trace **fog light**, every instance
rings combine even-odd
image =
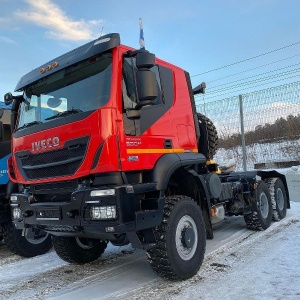
[[[104,196],[114,196],[115,194],[115,190],[113,189],[109,189],[105,190],[94,190],[90,192],[90,196],[92,197],[101,196],[99,197]]]
[[[103,206],[99,207],[91,207],[90,211],[90,215],[92,219],[100,220],[103,219],[112,219],[116,218],[116,206]]]
[[[17,220],[21,218],[21,209],[19,207],[15,207],[14,209],[13,207],[12,213],[13,219]]]

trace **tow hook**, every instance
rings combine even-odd
[[[65,214],[70,218],[76,219],[78,217],[79,213],[79,211],[77,210],[73,210],[69,211]]]

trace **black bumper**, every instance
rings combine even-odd
[[[68,199],[58,202],[40,201],[38,195],[34,195],[28,191],[23,193],[18,193],[12,194],[11,203],[12,210],[20,208],[21,212],[20,218],[12,219],[17,229],[21,229],[29,227],[37,227],[49,232],[54,235],[67,236],[80,236],[103,239],[107,236],[139,231],[157,226],[161,223],[163,216],[164,198],[148,199],[150,205],[146,205],[147,209],[141,210],[136,208],[135,191],[141,192],[130,185],[125,185],[114,188],[116,195],[104,196],[91,196],[91,191],[100,189],[90,188],[78,189],[68,195]],[[91,211],[92,207],[104,207],[113,205],[116,209],[116,218],[112,219],[98,220],[91,218]]]

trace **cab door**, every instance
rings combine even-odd
[[[166,153],[173,152],[173,140],[168,111],[172,107],[174,100],[174,92],[172,71],[164,66],[154,65],[147,71],[154,72],[157,90],[157,96],[150,101],[141,103],[138,93],[139,91],[137,74],[139,70],[136,66],[136,57],[125,57],[123,61],[122,91],[123,103],[123,112],[122,116],[123,122],[122,142],[120,147],[122,155],[121,164],[122,162],[122,171],[131,170],[152,169],[159,157]]]

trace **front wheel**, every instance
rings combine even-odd
[[[73,263],[77,263],[81,264],[88,263],[94,261],[100,257],[104,252],[107,246],[107,242],[99,240],[93,239],[73,237],[52,236],[52,240],[54,248],[58,256],[62,259],[68,262]]]
[[[47,233],[38,229],[31,228],[27,228],[28,234],[24,236],[22,234],[22,230],[15,228],[12,222],[7,222],[3,224],[3,235],[4,241],[9,250],[15,254],[20,255],[26,257],[32,257],[44,254],[50,250],[52,246],[51,238],[50,234]]]
[[[165,202],[164,213],[162,224],[155,229],[156,243],[155,247],[147,251],[148,261],[155,272],[161,277],[173,280],[185,280],[195,275],[198,271],[204,258],[206,243],[206,238],[205,227],[202,216],[201,210],[194,200],[186,196],[173,195],[166,198]]]
[[[253,209],[251,213],[244,216],[244,219],[248,228],[254,230],[264,230],[268,228],[271,224],[272,220],[272,207],[271,196],[268,187],[265,182],[261,181],[258,185],[256,191],[256,197]]]

